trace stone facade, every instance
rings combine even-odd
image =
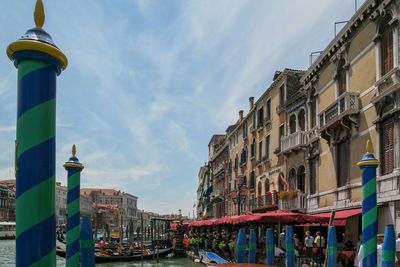
[[[228,170],[228,202],[231,201],[231,215],[238,214],[238,203],[241,202],[241,212],[260,212],[272,209],[300,211],[312,214],[361,207],[361,172],[356,164],[364,155],[366,141],[371,140],[373,152],[378,160],[382,163],[377,170],[378,214],[379,214],[378,231],[383,233],[386,223],[394,223],[398,233],[400,229],[400,80],[399,55],[399,26],[400,2],[392,0],[367,0],[359,9],[306,71],[286,69],[276,72],[272,83],[254,104],[254,98],[250,98],[250,108],[247,114],[240,113],[238,121],[227,129],[227,138],[229,145],[230,164]],[[347,224],[345,233],[355,232],[350,228],[359,222],[359,215],[348,219],[352,225]],[[238,191],[243,198],[238,201]]]

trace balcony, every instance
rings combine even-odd
[[[289,152],[292,150],[300,149],[301,147],[306,145],[308,140],[307,141],[308,138],[307,133],[302,131],[298,131],[288,136],[282,137],[281,142],[281,151],[284,152]]]
[[[214,175],[218,173],[222,170],[224,169],[224,164],[219,164],[218,166],[213,169],[213,173]]]
[[[216,189],[211,193],[210,197],[211,195],[211,201],[218,202],[224,199],[224,191],[221,189]]]
[[[384,97],[389,95],[400,88],[400,70],[397,66],[383,76],[377,81],[376,80],[375,87],[377,88],[376,92],[376,96],[370,101],[374,104],[378,102],[384,98]]]
[[[396,200],[400,198],[400,186],[399,182],[400,174],[400,170],[396,169],[391,173],[383,176],[379,176],[377,179],[377,184],[378,202],[392,201]]]
[[[279,205],[278,203],[279,210],[285,210],[289,211],[298,210],[305,210],[306,208],[306,199],[305,194],[298,192],[297,195],[291,198],[279,199]]]
[[[359,113],[359,93],[349,92],[345,92],[337,99],[330,105],[321,112],[319,114],[320,127],[319,132],[323,131],[331,127],[335,127],[337,123],[341,121],[344,117],[353,115]]]
[[[251,211],[255,211],[261,212],[265,210],[277,209],[278,205],[279,196],[278,192],[270,192],[265,195],[257,197],[259,198],[254,199],[254,202],[250,209]]]

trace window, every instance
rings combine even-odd
[[[314,97],[311,101],[311,128],[315,127],[316,125],[316,97]]]
[[[254,111],[252,114],[252,122],[253,128],[256,128],[256,114]]]
[[[305,192],[305,168],[304,166],[300,166],[297,173],[297,189],[302,190],[300,191]]]
[[[289,129],[290,133],[288,134],[292,134],[296,132],[296,117],[294,114],[290,117],[289,122]]]
[[[295,169],[291,169],[289,172],[288,182],[289,186],[289,189],[296,189],[296,171]]]
[[[247,162],[247,156],[248,152],[247,152],[248,150],[246,145],[245,147],[242,151],[241,156],[241,164],[243,164]]]
[[[272,100],[268,99],[266,105],[266,119],[269,120],[271,119],[271,101]]]
[[[250,183],[249,188],[252,189],[255,187],[255,173],[253,170],[250,174]]]
[[[337,187],[341,187],[346,185],[348,180],[349,166],[349,140],[347,140],[337,145]]]
[[[261,140],[259,143],[259,158],[261,161],[262,157],[262,147],[263,145]]]
[[[300,130],[301,131],[305,131],[305,113],[304,109],[302,109],[299,111],[298,118],[298,122]]]
[[[238,166],[238,154],[236,154],[235,158],[234,169],[237,170]]]
[[[251,158],[254,158],[256,155],[256,143],[255,139],[253,139],[253,143],[251,145]]]
[[[346,92],[346,71],[344,67],[345,65],[345,61],[344,59],[340,59],[337,70],[337,78],[338,96],[340,96]]]
[[[265,182],[265,193],[270,192],[270,186],[269,179],[266,179]]]
[[[279,145],[281,145],[281,139],[284,135],[284,125],[281,125],[279,128]]]
[[[263,125],[263,119],[264,121],[263,115],[264,117],[263,107],[262,107],[258,110],[257,114],[258,120],[257,126],[260,127]]]
[[[242,135],[243,139],[245,139],[248,135],[248,125],[247,120],[245,120],[242,127],[243,134]]]
[[[270,144],[270,136],[269,134],[266,138],[266,148],[265,155],[267,159],[269,158]]]
[[[392,173],[394,166],[394,120],[392,116],[391,118],[387,119],[382,122],[382,126],[380,135],[381,143],[381,175],[384,175]]]
[[[388,72],[393,68],[393,32],[391,27],[389,23],[392,18],[388,13],[383,19],[380,25],[379,32],[381,37],[380,48],[380,58],[381,76],[385,75]]]
[[[258,183],[258,189],[257,187],[258,192],[258,196],[261,196],[262,192],[261,194],[262,190],[262,187],[261,189],[262,185],[260,181]]]
[[[317,185],[318,161],[318,157],[314,157],[316,158],[311,159],[310,164],[310,195],[312,195],[316,193]]]
[[[279,95],[280,103],[281,106],[284,105],[285,97],[284,84],[280,87],[279,91]]]

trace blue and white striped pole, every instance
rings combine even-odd
[[[396,238],[395,236],[394,225],[392,224],[386,226],[385,230],[384,239],[382,250],[382,267],[395,267],[396,255],[395,257],[396,251]]]
[[[287,226],[286,229],[286,267],[294,267],[294,244],[293,227],[291,226]]]
[[[255,263],[256,249],[256,237],[254,229],[250,229],[249,243],[249,247],[248,262],[249,264],[253,264]]]
[[[275,249],[274,238],[273,233],[271,228],[268,228],[266,234],[266,261],[267,265],[272,266],[274,265],[274,255]]]
[[[246,249],[246,237],[243,229],[241,228],[239,231],[237,240],[236,255],[236,262],[239,263],[245,263]]]
[[[328,244],[327,251],[327,266],[330,267],[336,267],[337,259],[337,240],[335,228],[334,226],[330,226],[328,234],[328,239],[327,246]]]

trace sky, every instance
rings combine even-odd
[[[52,36],[54,42],[67,56],[70,65],[57,79],[56,153],[56,180],[66,185],[67,175],[62,166],[71,155],[72,143],[77,145],[77,157],[85,166],[81,176],[81,187],[112,188],[138,196],[138,208],[161,213],[177,213],[180,208],[183,215],[192,215],[197,190],[199,169],[207,160],[209,142],[213,134],[225,133],[226,128],[237,121],[239,109],[248,112],[248,98],[253,95],[256,99],[270,86],[274,72],[285,68],[304,69],[309,68],[309,53],[325,49],[334,36],[334,22],[349,20],[355,11],[355,0],[284,0],[276,1],[216,0],[180,1],[170,0],[86,0],[52,1],[44,0],[46,20],[43,28]],[[0,69],[0,180],[13,178],[17,93],[16,87],[17,71],[5,53],[8,44],[16,40],[29,29],[34,27],[33,14],[36,0],[0,0]],[[364,2],[357,0],[358,7]]]

